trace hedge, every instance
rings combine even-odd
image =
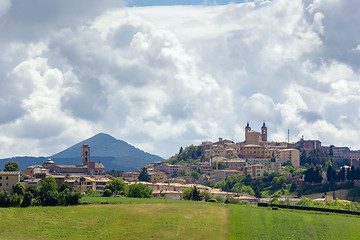
[[[275,204],[263,203],[259,202],[258,205],[260,207],[274,207],[291,209],[302,210],[314,211],[327,212],[343,214],[359,215],[360,217],[360,212],[356,211],[343,210],[339,209],[322,208],[316,207],[299,206],[295,205],[291,205]]]

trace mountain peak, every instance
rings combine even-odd
[[[86,144],[90,146],[90,158],[95,159],[100,159],[111,158],[114,160],[108,165],[115,165],[113,164],[121,165],[123,169],[125,161],[127,165],[134,165],[134,169],[137,169],[137,165],[141,162],[142,166],[146,164],[152,162],[165,160],[161,158],[161,157],[147,153],[125,142],[126,141],[119,140],[106,133],[99,133],[91,137],[72,146],[67,149],[56,154],[51,157],[54,159],[77,159],[81,160],[81,149],[82,145]],[[106,163],[103,163],[107,169],[115,169],[113,168],[107,168]],[[122,163],[116,164],[121,161]],[[134,162],[137,161],[138,163]]]

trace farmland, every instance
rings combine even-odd
[[[90,239],[357,239],[360,235],[360,217],[335,214],[331,214],[283,209],[275,210],[245,205],[229,205],[214,203],[193,202],[185,201],[166,201],[162,199],[143,199],[90,197],[82,199],[84,205],[63,207],[0,208],[0,239],[79,239],[83,238]],[[110,204],[98,204],[108,200]]]

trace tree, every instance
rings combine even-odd
[[[60,185],[59,192],[63,192],[66,191],[71,192],[73,191],[73,187],[67,182],[64,182]]]
[[[355,167],[353,166],[351,166],[350,175],[350,180],[355,180]]]
[[[19,171],[19,163],[15,162],[9,162],[5,164],[3,171]]]
[[[191,200],[196,201],[201,201],[200,191],[195,187],[197,186],[194,186],[192,192],[192,196]]]
[[[186,200],[201,201],[201,197],[200,192],[196,187],[197,186],[193,186],[195,187],[185,188],[182,193],[182,197],[185,201]]]
[[[150,181],[150,177],[149,176],[146,168],[144,167],[143,167],[141,172],[140,173],[139,177],[138,175],[138,180],[141,181],[149,182]]]
[[[331,164],[330,163],[332,162],[330,162],[327,169],[327,179],[329,183],[331,180],[335,180],[336,178],[336,173],[335,168],[334,170]]]
[[[179,150],[179,156],[183,151],[183,147],[181,146]]]
[[[196,171],[192,171],[190,174],[193,179],[197,180],[199,177],[199,173]]]
[[[297,183],[293,181],[290,186],[289,192],[295,192],[297,188]]]
[[[126,187],[126,185],[121,178],[112,178],[106,185],[104,188],[104,192],[106,188],[110,190],[112,194],[117,195],[118,195],[119,192],[124,191],[125,191]]]
[[[58,205],[58,190],[57,192],[58,187],[56,183],[56,180],[52,177],[50,176],[46,178],[42,184],[39,189],[41,204],[45,206],[54,206]]]
[[[104,189],[103,193],[103,197],[110,197],[112,194],[111,190],[107,188],[108,189]]]
[[[192,189],[190,186],[189,188],[185,188],[182,193],[182,199],[187,200],[191,200],[192,193]]]
[[[316,167],[316,169],[312,168],[312,167],[305,171],[305,179],[304,177],[305,182],[312,183],[312,182],[317,183],[321,183],[322,179],[322,172],[318,164]]]
[[[254,191],[250,186],[246,186],[244,184],[241,188],[241,191],[239,192],[244,193],[251,195],[255,195]]]
[[[48,193],[57,193],[58,185],[57,187],[56,180],[52,177],[50,176],[46,178],[40,187],[39,191],[40,193],[40,195],[46,195]]]
[[[330,145],[329,152],[329,156],[332,157],[333,157],[333,151],[334,145]]]
[[[186,171],[185,170],[181,170],[178,172],[178,176],[186,176]]]
[[[21,204],[21,207],[28,207],[32,205],[33,194],[30,192],[26,192],[23,197],[23,200]]]
[[[331,180],[335,181],[337,180],[339,181],[343,181],[341,182],[345,181],[345,177],[346,173],[345,172],[345,168],[341,168],[337,177],[336,178],[336,174],[335,177]]]
[[[271,188],[272,190],[276,190],[279,189],[279,184],[280,186],[279,182],[279,178],[278,177],[274,177],[271,182]]]
[[[25,188],[24,190],[24,187],[20,184],[22,183],[18,183],[14,184],[12,188],[13,188],[13,192],[19,195],[24,195]]]
[[[30,192],[35,198],[38,194],[38,190],[36,186],[34,185],[29,185],[27,191],[28,192]]]
[[[127,195],[128,197],[137,198],[148,198],[152,197],[152,192],[153,190],[148,187],[144,184],[140,183],[131,184],[129,187],[128,195]]]
[[[204,200],[206,202],[210,199],[214,198],[213,197],[213,196],[210,192],[206,191],[202,191],[200,194],[202,200]]]

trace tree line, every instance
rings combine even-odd
[[[108,181],[103,190],[103,196],[106,197],[121,195],[123,196],[135,198],[150,198],[153,196],[152,192],[153,190],[145,185],[146,184],[138,183],[130,184],[129,186],[120,178],[113,178],[109,181]]]
[[[54,178],[50,176],[43,181],[42,185],[38,189],[35,185],[30,185],[26,191],[24,187],[19,183],[13,184],[13,195],[5,191],[0,191],[0,207],[14,207],[45,206],[59,206],[74,205],[78,204],[81,197],[80,192],[74,192],[72,188],[69,183],[65,182],[61,184],[59,188]]]

